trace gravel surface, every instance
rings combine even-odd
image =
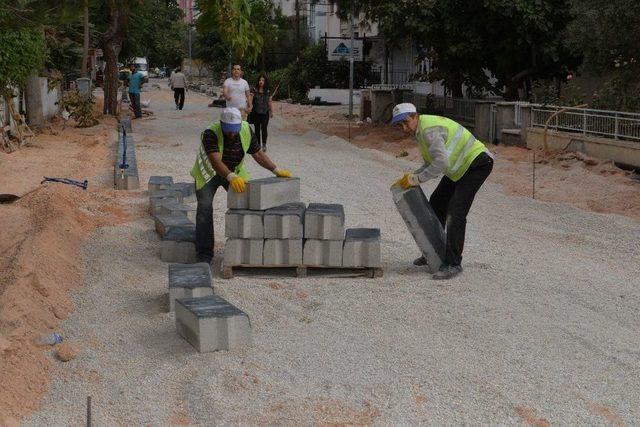
[[[41,410],[25,421],[25,425],[83,425],[86,396],[92,395],[95,425],[133,424],[305,424],[328,423],[383,424],[599,424],[640,423],[640,225],[624,217],[585,212],[567,206],[505,196],[499,186],[487,183],[480,191],[469,217],[463,274],[448,282],[431,282],[424,270],[410,264],[419,253],[393,204],[388,188],[392,181],[414,165],[379,152],[359,149],[337,138],[324,138],[316,133],[293,135],[278,130],[285,124],[276,117],[270,127],[269,156],[301,177],[303,202],[344,203],[347,226],[381,227],[384,274],[382,279],[276,278],[239,277],[226,281],[219,278],[226,195],[221,190],[215,201],[216,252],[214,290],[250,315],[254,346],[243,351],[200,354],[176,334],[173,314],[166,313],[167,265],[158,260],[159,241],[146,210],[146,195],[142,191],[138,200],[139,221],[95,231],[84,246],[82,261],[86,268],[86,287],[75,296],[75,312],[64,324],[64,336],[79,345],[78,357],[60,366]],[[202,128],[221,111],[206,107],[207,98],[189,91],[185,110],[175,112],[169,91],[149,93],[157,119],[134,122],[141,182],[145,188],[149,175],[168,174],[187,181]],[[268,176],[251,159],[247,162],[256,177]]]

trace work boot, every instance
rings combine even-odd
[[[425,257],[424,256],[420,256],[420,257],[414,260],[413,263],[414,265],[419,266],[423,266],[427,265],[427,261]]]
[[[450,279],[461,273],[463,269],[460,265],[453,266],[451,265],[444,264],[440,267],[439,271],[433,274],[432,277],[433,280],[445,280]]]

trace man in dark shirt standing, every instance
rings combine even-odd
[[[225,108],[221,114],[221,119],[210,125],[201,135],[201,142],[196,160],[191,172],[195,181],[197,201],[196,226],[196,249],[198,256],[198,262],[206,262],[210,263],[213,257],[214,240],[213,217],[213,199],[218,187],[223,186],[227,192],[229,186],[238,193],[244,192],[249,176],[244,166],[244,157],[249,153],[259,165],[273,173],[277,176],[286,178],[291,177],[291,171],[279,169],[261,149],[260,143],[246,121],[242,121],[241,112],[236,108]]]

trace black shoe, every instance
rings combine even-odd
[[[428,264],[426,259],[424,256],[420,256],[420,257],[414,260],[413,263],[414,265],[419,266],[424,266]]]
[[[440,268],[439,271],[433,274],[432,277],[433,280],[447,280],[452,278],[460,274],[463,270],[460,265],[455,266],[443,264]]]

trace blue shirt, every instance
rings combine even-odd
[[[141,88],[143,77],[142,73],[136,71],[130,75],[129,80],[128,92],[130,93],[139,94]]]

